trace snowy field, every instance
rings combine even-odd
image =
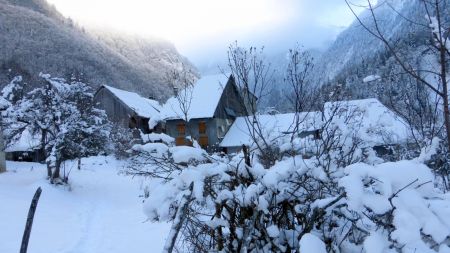
[[[82,170],[77,170],[75,164],[66,166],[66,171],[72,167],[70,176],[71,188],[56,187],[49,184],[45,178],[46,174],[45,165],[34,163],[27,163],[7,162],[8,172],[0,174],[0,253],[19,252],[21,240],[30,202],[36,189],[40,186],[43,191],[37,209],[30,240],[28,252],[33,253],[118,253],[161,252],[165,238],[170,228],[170,224],[145,222],[146,218],[142,210],[142,201],[139,196],[143,193],[140,180],[118,174],[122,165],[110,157],[95,157],[82,160]]]

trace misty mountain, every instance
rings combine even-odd
[[[391,77],[402,71],[394,57],[381,41],[369,33],[356,19],[348,28],[341,32],[333,43],[324,52],[310,51],[314,59],[314,67],[309,76],[309,82],[321,88],[323,97],[316,99],[327,100],[327,92],[338,86],[343,87],[348,99],[355,99],[376,97],[385,103],[390,104],[386,95],[387,87],[392,86],[400,93],[405,81]],[[396,51],[411,65],[426,68],[432,65],[428,56],[431,33],[426,16],[426,11],[421,0],[386,0],[379,3],[375,8],[375,15],[378,21],[378,25],[385,37],[389,40]],[[264,106],[271,106],[283,111],[290,111],[289,106],[283,98],[288,87],[279,81],[279,85],[275,86]],[[361,13],[359,17],[368,28],[374,28],[369,9]],[[277,57],[271,57],[270,62],[282,72],[287,61],[283,64],[284,54]],[[388,78],[373,82],[363,82],[364,77],[375,75]],[[450,17],[442,17],[446,22],[450,22]],[[445,0],[447,9],[450,4],[450,0]]]
[[[376,85],[363,83],[363,79],[370,75],[378,75],[384,77],[394,74],[393,69],[399,67],[392,54],[381,41],[369,33],[357,20],[340,34],[332,45],[317,59],[311,80],[319,85],[330,85],[343,84],[350,90],[354,98],[370,97],[377,96]],[[415,0],[382,0],[376,7],[374,12],[383,35],[390,41],[394,48],[409,64],[416,65],[423,64],[431,37],[431,33],[426,16],[426,11],[421,1]],[[370,16],[370,12],[366,10],[359,17],[369,28],[374,29],[374,24]]]
[[[166,73],[174,70],[179,71],[183,68],[196,69],[185,57],[181,56],[170,42],[161,39],[151,38],[142,38],[130,35],[124,35],[112,32],[89,31],[76,25],[70,19],[66,19],[44,0],[0,0],[0,65],[0,85],[6,85],[14,75],[22,75],[26,83],[34,86],[39,84],[38,74],[41,72],[64,78],[75,78],[86,82],[95,88],[103,84],[107,84],[120,88],[135,91],[147,96],[163,99],[170,95],[172,91],[166,81]]]

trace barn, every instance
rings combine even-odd
[[[149,133],[156,130],[157,126],[153,125],[149,125],[149,120],[157,118],[161,110],[161,107],[158,101],[151,99],[145,98],[136,93],[123,90],[112,87],[111,86],[103,85],[95,92],[94,100],[101,109],[105,110],[110,121],[125,127],[133,129],[137,129],[145,133]]]

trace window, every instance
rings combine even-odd
[[[199,127],[198,125],[199,130],[199,134],[206,134],[206,127],[207,129],[206,124],[206,122],[202,121],[203,122],[199,122]]]
[[[184,136],[185,134],[185,125],[184,123],[181,123],[177,124],[178,137],[179,136]]]
[[[137,127],[137,119],[135,117],[131,117],[129,123],[129,128],[133,129]]]

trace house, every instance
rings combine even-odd
[[[293,113],[279,114],[272,114],[238,117],[229,130],[220,144],[220,147],[223,148],[226,153],[235,153],[240,151],[243,145],[250,146],[254,141],[254,137],[263,137],[267,142],[272,143],[281,140],[283,136],[291,136],[293,132],[297,132],[303,137],[311,136],[314,138],[318,138],[319,130],[322,124],[322,114],[319,112],[305,112],[297,114]],[[259,124],[257,128],[262,130],[255,133],[253,129],[255,124]]]
[[[94,101],[98,103],[99,108],[105,110],[110,121],[118,124],[124,127],[128,127],[132,129],[138,129],[144,133],[149,133],[153,131],[156,125],[149,125],[149,120],[158,116],[161,110],[161,107],[158,101],[145,98],[135,93],[115,88],[107,85],[102,85],[97,91],[94,97]]]
[[[178,91],[176,95],[168,100],[163,107],[161,114],[161,118],[165,121],[165,132],[176,139],[176,145],[191,145],[191,139],[195,140],[204,148],[209,151],[214,151],[219,149],[219,144],[236,118],[240,116],[248,115],[249,113],[241,93],[234,80],[233,76],[229,76],[221,74],[206,76],[200,79],[192,86]]]
[[[42,162],[46,159],[43,151],[40,145],[40,136],[34,135],[26,128],[19,137],[18,139],[13,142],[8,144],[5,149],[5,156],[6,160],[16,161],[37,162]]]
[[[219,146],[231,153],[237,152],[241,150],[242,145],[252,145],[254,141],[252,137],[252,122],[256,120],[261,127],[263,136],[270,142],[283,140],[282,136],[289,136],[296,132],[296,135],[302,139],[309,137],[314,140],[321,137],[323,128],[333,129],[340,134],[348,139],[355,138],[364,143],[363,148],[373,148],[380,155],[385,155],[390,153],[391,149],[399,145],[407,145],[411,138],[411,128],[404,120],[389,109],[376,99],[363,99],[357,100],[330,102],[325,103],[322,112],[303,112],[298,114],[292,113],[268,115],[260,115],[237,118]],[[310,156],[314,151],[314,142],[309,142],[305,141],[300,144],[301,153],[305,155]]]

